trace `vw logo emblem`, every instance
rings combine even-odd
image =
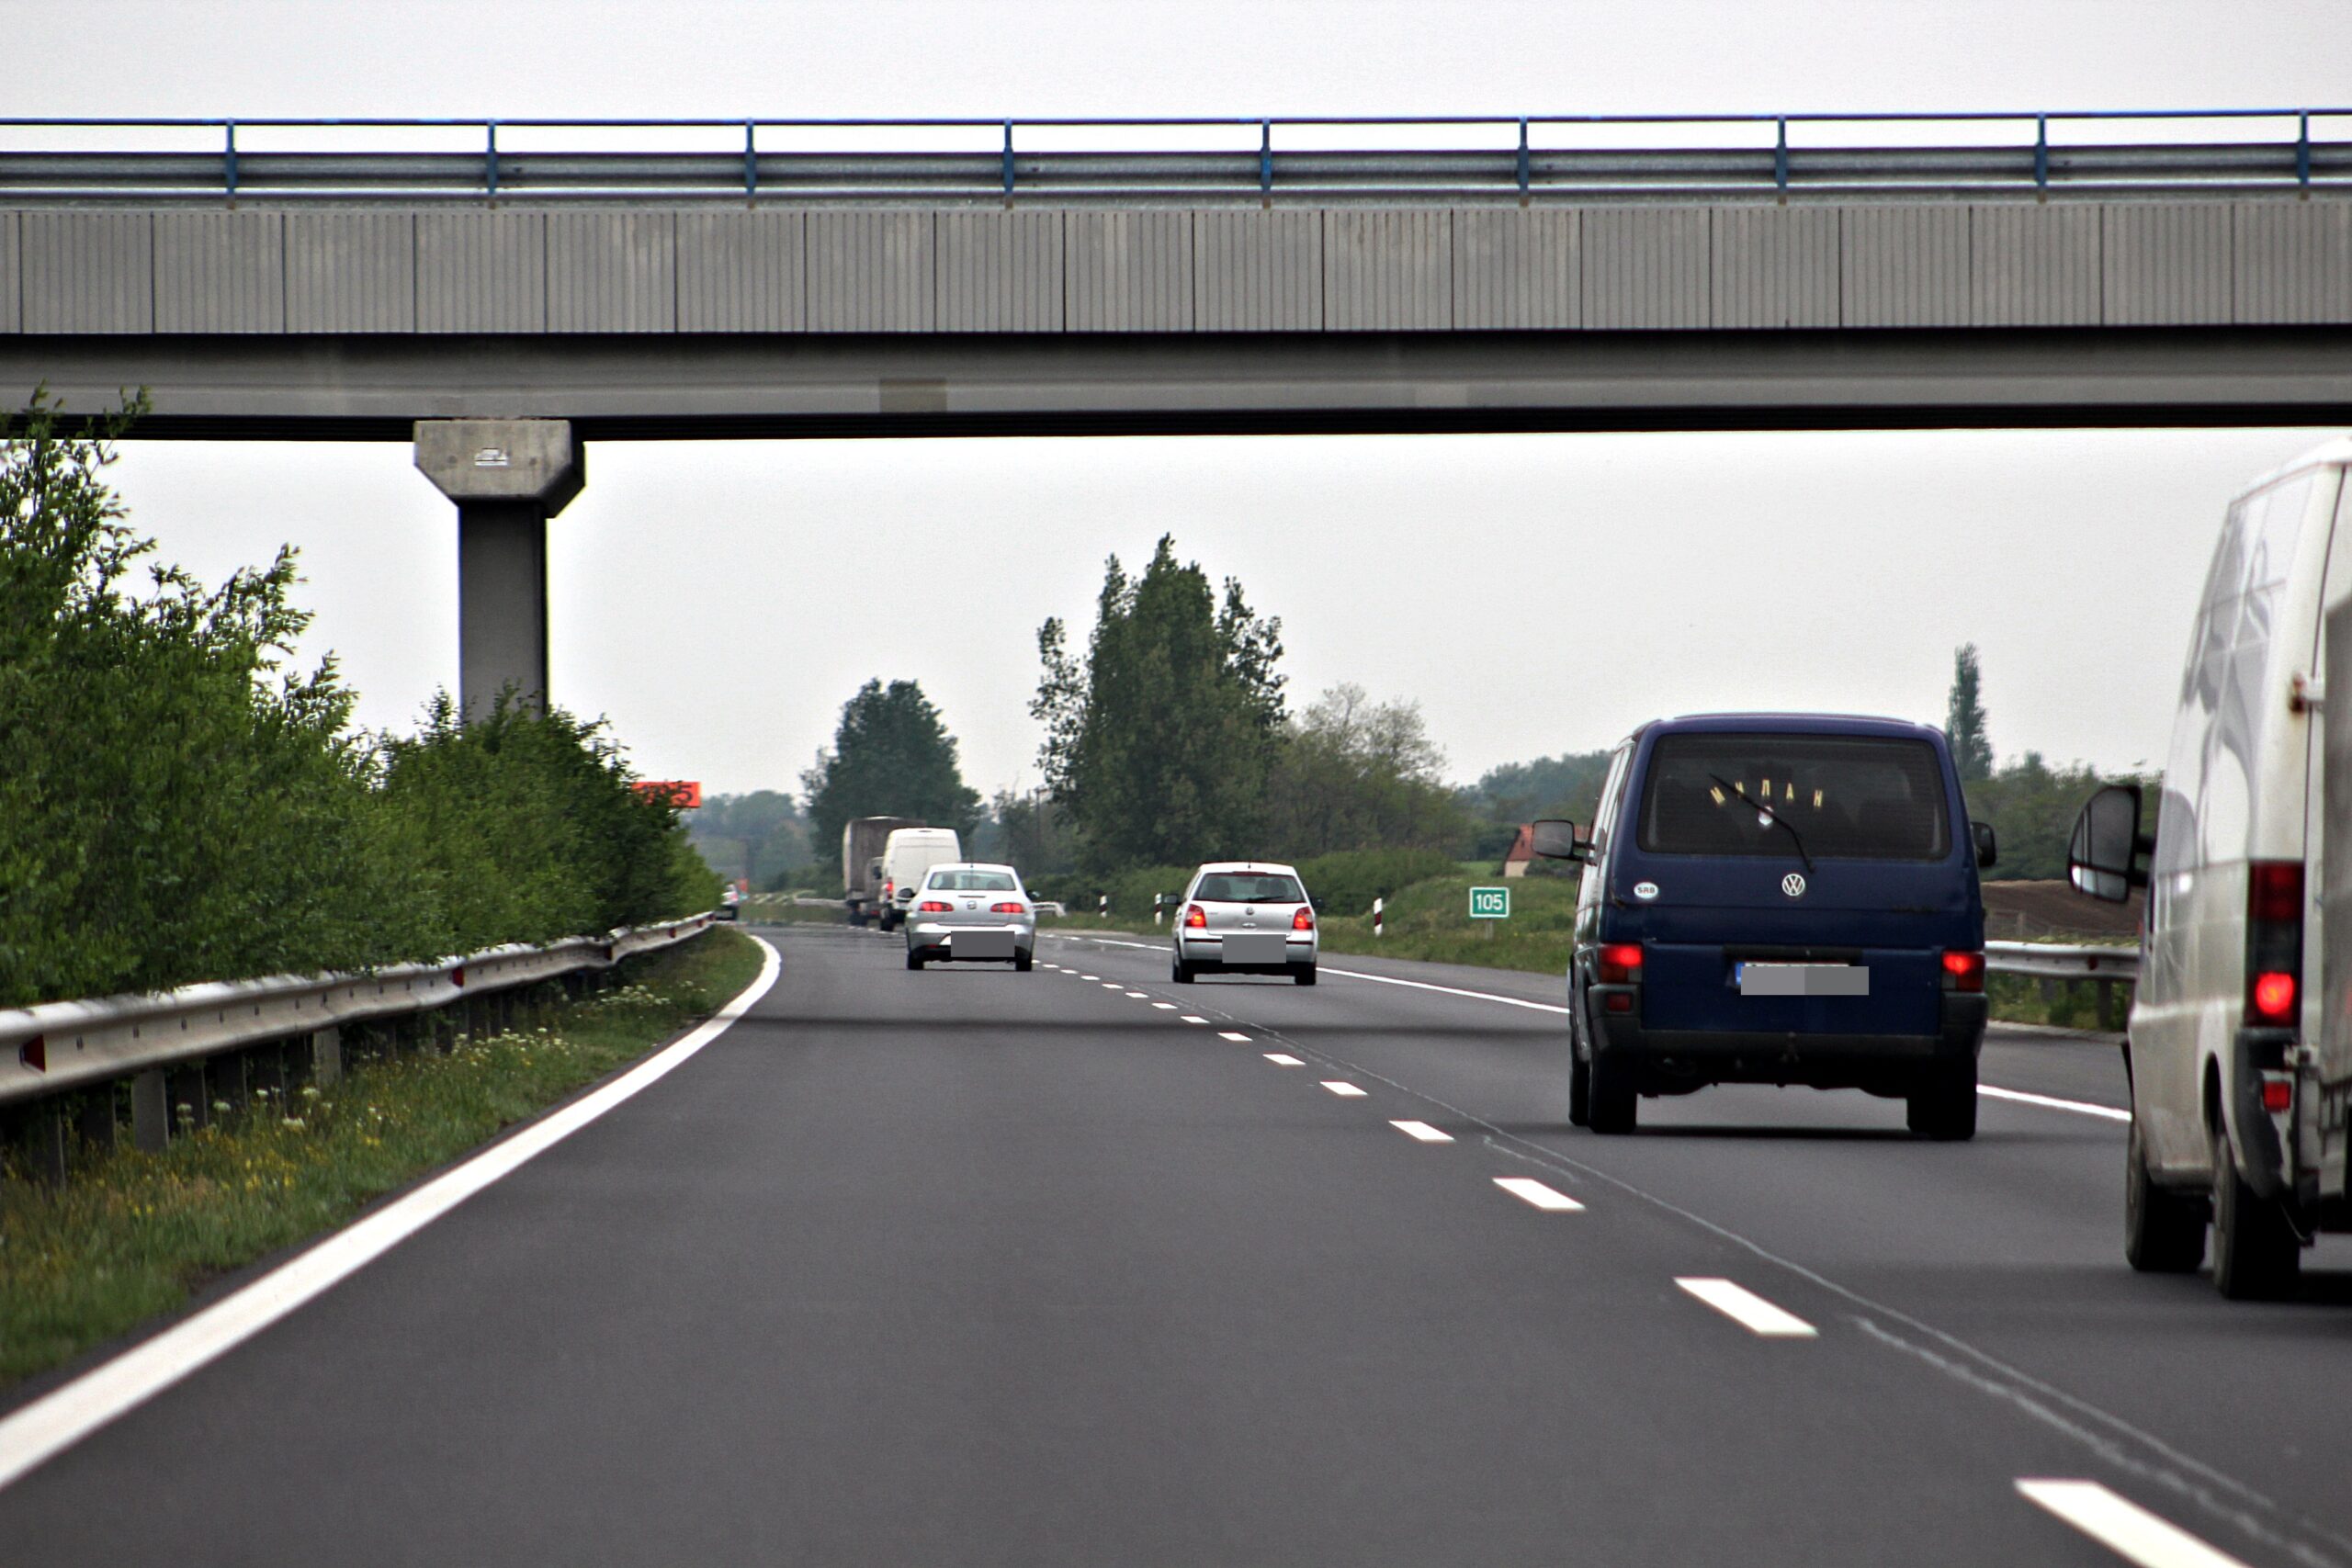
[[[1782,892],[1791,898],[1801,897],[1806,891],[1807,884],[1804,874],[1792,873],[1784,876],[1781,885]]]

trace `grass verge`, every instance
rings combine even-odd
[[[67,1359],[156,1315],[180,1307],[210,1279],[345,1224],[371,1201],[469,1153],[499,1132],[646,1054],[739,992],[757,975],[763,954],[741,933],[718,930],[684,946],[628,962],[616,987],[571,1002],[542,998],[532,1023],[461,1043],[447,1055],[429,1050],[353,1062],[338,1086],[300,1090],[284,1103],[261,1096],[249,1112],[176,1138],[161,1153],[122,1147],[78,1165],[62,1186],[0,1180],[0,1388]]]

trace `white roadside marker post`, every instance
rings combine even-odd
[[[1376,897],[1373,905],[1372,913],[1373,933],[1377,940],[1383,933],[1385,901],[1382,897]]]

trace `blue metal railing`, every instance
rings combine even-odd
[[[1772,188],[1787,194],[1805,156],[1870,148],[1871,141],[1828,141],[1802,135],[1828,128],[2018,127],[2017,141],[1955,142],[1943,150],[2030,152],[2031,186],[2044,192],[2052,186],[2052,156],[2108,144],[2086,141],[2052,144],[2052,131],[2133,124],[2165,130],[2149,147],[2198,148],[2195,132],[2234,133],[2249,122],[2278,121],[2276,140],[2225,135],[2231,145],[2273,148],[2278,157],[2276,181],[2309,191],[2315,182],[2313,119],[2346,121],[2336,141],[2316,143],[2337,158],[2324,176],[2340,186],[2343,152],[2352,146],[2352,106],[2201,108],[1750,113],[1180,117],[648,118],[243,117],[0,117],[0,162],[91,155],[158,156],[104,147],[45,145],[60,133],[194,131],[220,134],[220,192],[232,199],[253,188],[254,159],[290,154],[256,152],[257,134],[305,131],[477,132],[481,139],[480,194],[494,197],[511,184],[499,134],[574,131],[601,137],[608,133],[741,132],[741,192],[753,197],[761,192],[762,134],[772,138],[764,156],[808,156],[808,149],[773,146],[797,133],[993,132],[998,138],[998,183],[1008,198],[1019,191],[1023,157],[1119,156],[1149,158],[1188,155],[1104,147],[1023,154],[1018,146],[1021,132],[1097,130],[1109,141],[1130,131],[1256,131],[1256,186],[1262,196],[1274,194],[1279,159],[1329,152],[1308,146],[1277,151],[1278,134],[1348,129],[1395,130],[1407,141],[1414,131],[1494,130],[1494,155],[1509,159],[1508,186],[1524,197],[1545,183],[1539,160],[1593,148],[1537,145],[1537,134],[1703,128],[1769,132]],[[1356,155],[1408,157],[1440,150],[1398,146]],[[1729,142],[1705,151],[1762,154],[1753,142]],[[573,152],[582,156],[616,156],[642,150],[605,147]],[[378,147],[359,156],[404,156],[403,150]],[[1930,150],[1929,144],[1904,143],[1912,153]]]

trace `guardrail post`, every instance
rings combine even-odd
[[[131,1080],[132,1131],[135,1146],[143,1151],[160,1152],[169,1145],[172,1114],[164,1070],[152,1067],[134,1076]]]
[[[1261,196],[1270,203],[1272,175],[1272,157],[1271,146],[1271,119],[1263,119],[1261,123],[1261,140],[1260,166]]]
[[[1774,164],[1776,187],[1784,198],[1788,187],[1789,162],[1786,118],[1781,116],[1776,119],[1777,131]]]
[[[1531,155],[1528,120],[1524,116],[1519,119],[1516,162],[1517,185],[1521,197],[1521,206],[1526,205],[1531,185]]]
[[[485,181],[487,197],[494,200],[498,193],[499,184],[499,162],[496,139],[496,120],[486,120]]]
[[[1013,145],[1013,126],[1012,120],[1008,119],[1003,123],[1003,141],[1001,164],[1003,190],[1009,204],[1014,191],[1015,178],[1015,164]]]
[[[2311,180],[2312,158],[2309,125],[2309,112],[2299,114],[2299,130],[2296,152],[2296,163],[2297,177],[2301,195],[2307,199]]]
[[[2034,175],[2037,190],[2046,197],[2048,178],[2048,160],[2047,115],[2038,115],[2036,118],[2037,131],[2034,160]]]
[[[755,199],[757,188],[757,158],[755,147],[755,120],[747,119],[744,126],[745,139],[743,163],[745,192],[748,203]]]
[[[236,145],[236,123],[232,118],[225,121],[224,174],[224,193],[229,205],[233,208],[238,192],[239,179],[238,156]]]
[[[311,1032],[309,1038],[311,1055],[310,1073],[311,1083],[322,1089],[332,1086],[341,1081],[343,1065],[340,1029],[331,1025]]]

